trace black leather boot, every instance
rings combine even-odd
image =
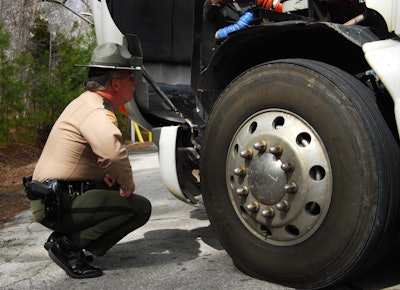
[[[52,233],[48,238],[44,245],[44,247],[47,251],[49,250],[56,239],[61,238],[64,236],[64,233],[60,232],[52,232]],[[85,258],[87,262],[93,262],[94,258],[94,256],[90,253],[84,250],[83,250]]]
[[[48,238],[44,245],[44,248],[47,250],[49,250],[56,239],[60,238],[64,236],[64,233],[58,232],[52,232],[50,236]]]
[[[83,251],[79,248],[70,240],[65,236],[55,239],[53,243],[48,252],[51,259],[67,273],[70,277],[78,279],[87,278],[97,277],[103,274],[102,270],[89,264],[86,260]]]

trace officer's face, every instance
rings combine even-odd
[[[121,105],[125,105],[127,103],[132,100],[133,96],[134,89],[136,82],[136,80],[135,80],[130,72],[122,72],[122,77],[118,79],[120,82],[119,98],[118,102],[122,103],[121,104]]]

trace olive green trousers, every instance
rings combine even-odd
[[[126,235],[145,224],[149,220],[151,213],[151,204],[146,198],[135,194],[128,198],[124,198],[119,195],[119,191],[98,189],[94,189],[85,192],[84,194],[73,197],[66,196],[64,200],[64,214],[61,222],[56,223],[48,222],[44,217],[44,206],[41,200],[31,202],[34,220],[55,231],[64,233],[79,247],[87,250],[97,256],[102,256],[114,245]]]

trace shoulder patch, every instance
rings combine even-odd
[[[116,125],[118,125],[118,122],[116,117],[114,113],[110,112],[107,112],[106,115],[108,119]]]

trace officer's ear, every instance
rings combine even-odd
[[[109,84],[109,88],[113,91],[119,92],[117,91],[119,91],[122,84],[121,80],[123,79],[117,78],[113,78],[111,80],[110,78]]]

